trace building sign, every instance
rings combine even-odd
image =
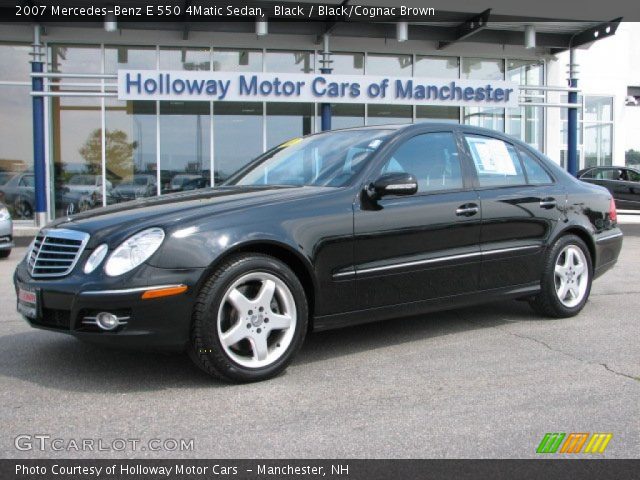
[[[502,81],[421,78],[405,77],[308,74],[192,71],[118,70],[118,98],[122,100],[242,101],[294,102],[349,103],[500,107],[518,107],[518,84]]]

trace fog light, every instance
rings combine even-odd
[[[106,312],[100,312],[96,317],[96,322],[98,326],[104,330],[112,330],[119,326],[119,320],[117,316],[113,314]]]

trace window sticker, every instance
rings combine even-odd
[[[479,173],[483,174],[518,175],[512,158],[505,143],[499,140],[479,138],[466,138],[474,154],[473,157]]]

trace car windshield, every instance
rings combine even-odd
[[[224,185],[266,185],[327,186],[338,187],[348,185],[370,157],[388,137],[392,131],[380,129],[363,129],[331,132],[290,140],[267,152],[231,177]]]

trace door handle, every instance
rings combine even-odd
[[[555,208],[557,204],[556,200],[552,197],[548,197],[540,200],[540,207],[544,209],[550,209]]]
[[[479,206],[473,203],[468,203],[470,204],[465,204],[456,209],[456,215],[459,216],[465,216],[469,217],[475,215],[479,212]]]

